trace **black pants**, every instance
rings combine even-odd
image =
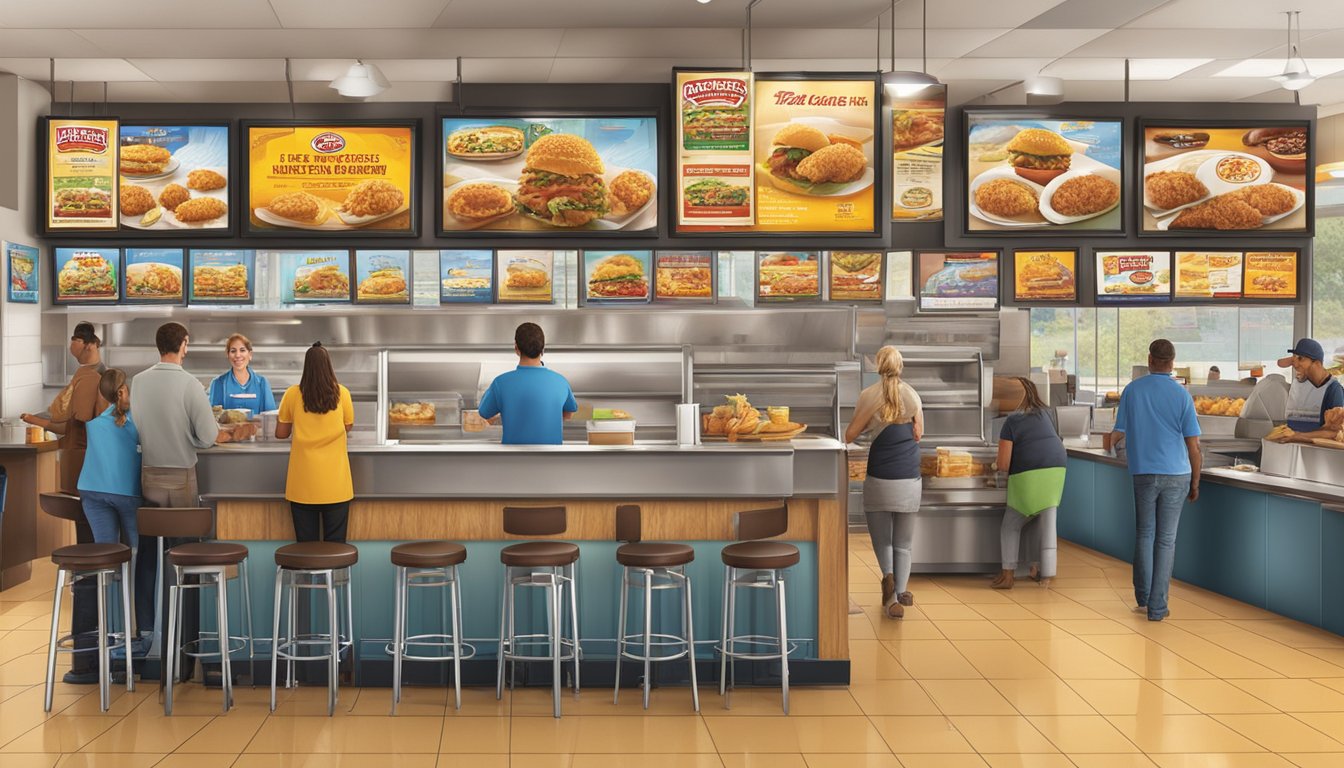
[[[301,542],[324,541],[346,543],[347,526],[350,501],[326,504],[306,504],[290,501],[291,511],[295,533],[296,541]]]
[[[78,649],[96,648],[98,643],[97,636],[97,594],[96,579],[83,579],[72,587],[71,620],[71,631],[74,636],[74,647]],[[71,670],[76,673],[97,672],[98,666],[97,652],[81,652],[71,654]],[[80,520],[76,522],[76,542],[80,544],[94,543],[92,528],[84,521]]]

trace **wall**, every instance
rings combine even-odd
[[[32,181],[36,176],[36,118],[49,112],[50,99],[46,90],[37,84],[9,74],[0,74],[0,239],[30,245],[39,245],[36,229],[36,189]],[[48,300],[44,295],[42,302],[36,305],[0,302],[0,356],[4,360],[0,370],[0,415],[13,418],[22,412],[43,410],[41,355],[41,313]],[[39,259],[43,293],[49,295],[51,274],[43,259]],[[8,280],[7,265],[3,265],[3,280]]]

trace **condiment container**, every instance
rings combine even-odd
[[[275,439],[275,433],[278,422],[278,409],[260,412],[261,424],[261,435],[262,439]]]

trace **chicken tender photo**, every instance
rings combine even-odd
[[[139,216],[154,208],[156,204],[152,194],[146,189],[137,185],[124,184],[120,185],[120,204],[121,212],[126,215]]]
[[[216,219],[225,215],[228,209],[226,203],[218,199],[210,197],[200,197],[187,200],[179,204],[173,213],[178,221],[185,223],[200,222]]]
[[[171,211],[175,211],[180,204],[190,199],[190,192],[185,188],[178,184],[173,183],[166,186],[159,195],[159,203],[165,208]]]
[[[1120,190],[1115,182],[1094,174],[1089,174],[1068,179],[1059,186],[1051,197],[1050,206],[1061,215],[1073,217],[1090,215],[1109,209],[1118,203]]]
[[[851,182],[861,177],[867,166],[867,160],[862,151],[849,144],[830,144],[819,149],[801,160],[797,167],[798,174],[815,184],[830,182]]]
[[[161,174],[171,159],[171,153],[165,148],[148,144],[132,144],[121,147],[120,154],[120,169],[123,174],[137,176],[147,176]]]
[[[307,192],[299,191],[279,195],[273,199],[267,207],[269,211],[278,216],[296,221],[311,222],[316,222],[326,207],[321,199]]]
[[[1297,207],[1297,197],[1288,188],[1275,184],[1263,184],[1245,188],[1233,194],[1237,196],[1266,217],[1275,216],[1287,213]]]
[[[226,178],[218,172],[208,169],[199,169],[189,172],[187,185],[190,190],[207,191],[226,188],[227,184]]]
[[[983,212],[1000,217],[1012,217],[1024,215],[1036,210],[1038,203],[1035,192],[1024,184],[1010,179],[999,178],[989,181],[979,186],[974,194],[976,204]]]
[[[1150,204],[1162,210],[1167,210],[1191,203],[1208,196],[1209,189],[1191,173],[1175,171],[1162,171],[1148,175],[1145,179],[1145,195]]]
[[[355,217],[376,216],[392,213],[401,207],[405,199],[403,192],[392,183],[381,179],[367,179],[352,188],[340,208],[343,212]]]
[[[1236,193],[1228,193],[1181,211],[1172,222],[1169,229],[1195,229],[1240,230],[1258,229],[1262,224],[1264,217],[1262,213],[1238,197]]]
[[[478,220],[491,218],[513,212],[514,208],[512,197],[507,190],[495,184],[480,182],[459,186],[449,197],[447,203],[449,211],[457,218]]]
[[[644,206],[651,198],[654,192],[654,185],[651,179],[643,173],[636,171],[625,171],[614,178],[608,187],[609,195],[609,202],[614,213],[621,215],[635,211]]]

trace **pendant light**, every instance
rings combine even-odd
[[[1282,73],[1271,78],[1283,88],[1294,91],[1298,91],[1312,84],[1316,79],[1310,72],[1306,62],[1299,53],[1300,39],[1300,11],[1284,12],[1288,19],[1288,39],[1289,53]],[[1293,20],[1297,19],[1297,44],[1293,40]]]
[[[343,96],[366,99],[376,95],[390,87],[390,83],[376,65],[365,65],[361,60],[357,60],[347,71],[343,76],[337,78],[330,83],[330,87],[338,91]]]
[[[927,0],[922,0],[922,44],[923,70],[919,72],[895,70],[895,17],[894,13],[896,2],[892,0],[890,9],[891,15],[891,70],[882,76],[884,91],[888,97],[908,98],[932,86],[942,85],[938,79],[927,73]]]

